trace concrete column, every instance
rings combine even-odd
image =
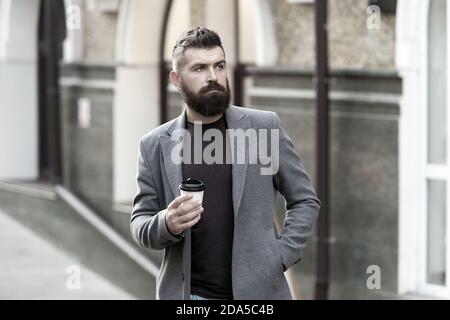
[[[116,58],[118,65],[116,72],[116,84],[113,111],[114,134],[113,141],[114,184],[113,182],[114,200],[118,202],[128,201],[132,199],[136,190],[136,177],[138,142],[140,137],[159,125],[160,114],[159,105],[159,50],[162,21],[166,0],[126,0],[121,3],[119,14],[116,44]]]
[[[0,179],[24,179],[33,180],[38,177],[38,124],[37,53],[37,41],[40,1],[16,0],[0,0],[0,125]]]

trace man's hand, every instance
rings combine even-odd
[[[185,230],[191,227],[197,223],[201,219],[201,214],[204,209],[198,201],[192,199],[193,196],[190,194],[184,194],[174,199],[168,206],[165,218],[167,227],[173,235],[179,235]]]

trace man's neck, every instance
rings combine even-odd
[[[191,123],[197,122],[201,122],[203,124],[207,124],[212,123],[218,120],[222,117],[223,113],[213,116],[204,116],[196,112],[190,108],[186,106],[185,106],[187,117],[187,121]]]

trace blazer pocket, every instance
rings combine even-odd
[[[287,269],[283,262],[283,260],[280,248],[279,247],[280,244],[278,240],[276,240],[276,247],[278,255],[280,262],[281,268],[282,266],[283,274],[286,270],[287,272]]]
[[[286,269],[283,263],[283,261],[281,253],[279,246],[278,235],[275,225],[274,224],[269,228],[264,228],[271,233],[270,236],[270,247],[273,255],[273,259],[276,259],[277,267],[278,267],[278,271],[282,274],[286,271]]]

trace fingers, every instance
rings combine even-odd
[[[197,218],[197,217],[201,217],[201,213],[205,210],[204,209],[203,207],[199,207],[194,210],[179,217],[179,222],[182,224],[188,223],[189,222]]]
[[[174,234],[178,234],[182,232],[186,229],[191,227],[197,223],[201,219],[201,214],[205,209],[201,206],[201,202],[194,200],[192,194],[185,194],[180,196],[175,199],[169,204],[166,216],[166,224],[170,232]]]
[[[184,204],[180,206],[176,209],[174,209],[174,214],[180,216],[185,215],[193,211],[199,209],[197,208],[201,207],[201,203],[199,201],[193,200],[189,200],[182,203]]]
[[[191,227],[199,221],[201,217],[201,213],[204,211],[203,207],[197,207],[196,209],[185,214],[180,214],[171,210],[170,210],[166,216],[166,223],[170,231],[174,234],[178,234],[182,232],[186,229]]]
[[[181,229],[184,230],[185,230],[192,227],[194,225],[200,220],[201,216],[201,214],[198,214],[194,219],[181,225]]]
[[[179,207],[183,202],[188,200],[192,198],[194,196],[191,194],[183,194],[176,198],[169,204],[168,208],[173,209],[171,208],[175,209]]]

